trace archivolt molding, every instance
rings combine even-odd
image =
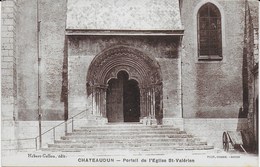
[[[129,79],[133,79],[137,81],[139,86],[140,92],[140,113],[142,119],[161,119],[163,110],[162,93],[162,81],[160,67],[156,60],[146,55],[142,52],[136,49],[126,46],[120,45],[106,50],[95,57],[91,63],[88,71],[87,78],[87,89],[88,95],[92,95],[92,109],[93,115],[97,116],[101,116],[106,118],[106,93],[109,80],[117,78],[117,74],[121,71],[125,71],[129,74]]]
[[[127,72],[129,75],[129,79],[135,79],[141,85],[147,85],[147,86],[161,83],[161,73],[159,65],[156,60],[146,55],[142,52],[138,50],[124,45],[120,45],[106,50],[95,57],[91,63],[88,71],[87,78],[87,85],[92,86],[96,86],[107,85],[108,81],[113,78],[117,78],[117,73],[122,70]]]

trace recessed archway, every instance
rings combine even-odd
[[[109,85],[117,85],[117,88],[112,86],[112,89],[118,89],[118,74],[122,71],[127,72],[128,77],[127,84],[129,88],[124,88],[129,91],[127,91],[125,99],[131,101],[133,108],[141,108],[139,109],[140,121],[147,118],[152,119],[161,119],[163,109],[162,100],[162,83],[161,72],[160,67],[157,61],[152,57],[148,56],[142,52],[134,48],[128,46],[120,45],[105,50],[94,58],[90,65],[88,72],[87,79],[87,91],[89,96],[92,95],[92,111],[93,115],[102,117],[110,119],[110,115],[107,115],[107,111],[109,111],[111,106],[108,105],[107,101],[108,99],[107,90],[110,89]],[[121,107],[122,113],[126,115],[129,113],[125,111],[133,110],[130,105],[125,107],[126,108]],[[135,117],[128,116],[127,118],[121,118],[121,120],[125,120],[130,122],[139,120]],[[131,100],[133,96],[139,96],[139,105],[134,104]],[[130,94],[131,91],[138,92],[133,95]],[[138,111],[134,114],[131,115],[138,115]]]

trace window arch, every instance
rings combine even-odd
[[[214,4],[210,3],[206,3],[206,4],[202,6],[199,10],[197,15],[198,29],[198,56],[199,60],[222,60],[222,44],[221,19],[221,15],[219,10]]]

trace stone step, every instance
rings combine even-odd
[[[67,136],[63,136],[60,138],[64,140],[71,139],[81,138],[98,139],[102,138],[113,139],[132,139],[151,138],[155,137],[168,138],[191,138],[194,136],[187,134],[138,134],[134,135],[128,134],[120,135],[120,136],[112,134],[106,135],[98,134],[100,135],[75,135]]]
[[[42,148],[41,151],[52,152],[79,152],[86,151],[86,149],[82,148],[64,148],[66,149],[62,148]]]
[[[142,152],[142,151],[154,153],[154,152],[163,153],[166,151],[181,150],[204,150],[213,149],[213,147],[207,145],[207,142],[202,141],[198,138],[194,137],[186,132],[172,126],[145,126],[141,124],[110,124],[112,125],[95,126],[85,127],[81,127],[76,129],[71,133],[66,134],[66,136],[62,136],[60,140],[56,140],[53,144],[49,144],[47,150],[50,151],[79,152],[77,151],[99,152],[104,153],[104,151],[108,152],[113,151],[118,151],[120,152],[125,151]]]
[[[159,151],[162,153],[166,151],[183,150],[207,150],[215,148],[213,146],[203,145],[196,145],[194,146],[163,146],[145,147],[130,147],[132,148],[124,147],[120,148],[116,147],[104,147],[86,148],[64,148],[54,147],[46,149],[43,150],[50,151],[58,151],[70,152],[87,151],[101,151],[99,152],[106,151],[106,152],[118,150],[118,152],[121,152],[122,150],[127,151]]]
[[[79,142],[88,143],[95,143],[95,142],[99,143],[103,143],[108,142],[106,143],[123,142],[186,142],[193,142],[200,141],[200,139],[198,138],[154,138],[136,139],[127,139],[129,138],[123,139],[111,139],[103,138],[97,139],[79,138],[75,138],[77,139],[65,140],[56,140],[55,143],[75,143]]]
[[[91,129],[85,128],[81,129],[81,128],[79,129],[74,129],[73,132],[94,132],[92,131],[99,132],[109,132],[107,131],[112,132],[151,132],[166,131],[180,131],[180,129],[176,128],[156,128],[140,129]]]
[[[170,142],[172,143],[164,142],[154,142],[146,143],[128,142],[124,142],[120,143],[61,143],[49,144],[48,147],[52,147],[69,148],[83,148],[87,147],[87,148],[106,147],[116,147],[120,148],[137,147],[145,147],[164,146],[188,146],[203,145],[207,145],[207,143],[205,142]]]
[[[130,135],[147,134],[186,134],[186,132],[182,131],[175,131],[163,130],[159,130],[157,131],[143,131],[145,132],[139,131],[134,131],[130,132],[126,131],[104,131],[100,132],[96,131],[75,131],[71,133],[70,133],[65,134],[69,136],[74,135],[125,135],[129,134]]]
[[[159,130],[163,129],[168,130],[180,130],[179,128],[175,128],[172,126],[142,126],[144,125],[140,126],[112,126],[108,125],[110,126],[105,126],[89,127],[81,127],[78,129],[75,130],[92,130],[101,131],[105,131],[109,130],[110,131],[118,131],[131,130],[135,131],[152,130]]]

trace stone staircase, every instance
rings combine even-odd
[[[193,136],[172,126],[157,126],[155,125],[147,126],[139,124],[111,124],[107,125],[92,127],[82,127],[74,130],[73,132],[61,137],[61,139],[55,141],[54,144],[48,144],[48,148],[45,150],[52,151],[70,152],[89,151],[96,151],[100,152],[105,151],[138,151],[152,152],[157,151],[161,152],[179,150],[208,150],[213,149],[213,146],[208,146],[206,141],[201,141],[200,139]]]

